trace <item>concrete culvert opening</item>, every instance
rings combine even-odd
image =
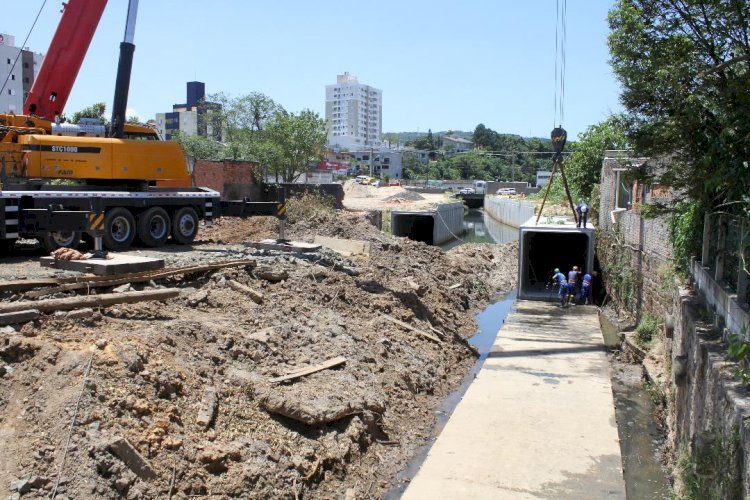
[[[522,225],[520,230],[519,267],[519,298],[530,299],[552,300],[556,299],[554,291],[544,288],[554,269],[558,267],[565,276],[574,266],[578,266],[581,273],[592,272],[594,263],[594,229],[590,225],[587,229],[576,228],[573,223],[559,224],[534,224],[535,218]]]
[[[425,242],[430,245],[434,244],[433,240],[435,219],[433,214],[415,214],[403,213],[393,218],[391,231],[394,236],[405,236],[413,240]]]

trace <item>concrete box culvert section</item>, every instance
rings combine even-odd
[[[519,238],[518,297],[522,299],[543,300],[557,300],[556,291],[545,287],[554,269],[558,267],[565,276],[574,266],[578,266],[582,274],[589,273],[594,269],[595,245],[594,235],[595,229],[591,224],[587,224],[587,228],[577,228],[572,219],[561,217],[542,217],[537,225],[536,218],[532,217],[519,227]]]
[[[462,203],[441,204],[430,210],[410,211],[391,211],[391,233],[395,236],[404,236],[417,241],[422,241],[431,245],[439,245],[463,235],[464,208]]]

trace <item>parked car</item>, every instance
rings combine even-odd
[[[355,182],[358,183],[362,184],[366,184],[366,182],[365,181],[369,179],[369,177],[364,175],[360,175],[355,178]]]
[[[466,187],[468,188],[463,188],[458,191],[458,194],[475,194],[475,189],[470,187]]]
[[[516,195],[517,193],[515,188],[499,188],[496,192],[496,194],[501,195]]]

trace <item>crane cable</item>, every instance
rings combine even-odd
[[[554,119],[553,127],[561,126],[564,120],[565,81],[566,65],[566,53],[567,31],[566,15],[567,13],[567,0],[556,0],[555,52],[554,98]]]
[[[0,94],[2,94],[12,74],[23,51],[23,47],[25,47],[32,32],[46,4],[47,0],[44,0],[29,31],[26,36],[24,41],[11,67],[8,75],[0,88]]]

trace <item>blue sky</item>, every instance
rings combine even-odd
[[[185,83],[192,80],[205,81],[208,94],[221,91],[237,96],[255,91],[265,93],[292,112],[308,108],[324,115],[325,85],[335,83],[336,75],[348,71],[358,77],[359,81],[383,90],[383,131],[472,130],[479,122],[499,132],[547,137],[554,125],[555,0],[380,1],[376,2],[217,0],[141,0],[135,36],[136,49],[128,108],[144,120],[185,100]],[[571,138],[619,109],[618,86],[608,64],[606,16],[613,0],[569,0],[567,8],[567,63],[564,125]],[[120,42],[123,38],[127,0],[110,0],[66,107],[68,114],[101,100],[111,105]],[[21,45],[43,0],[26,0],[3,3],[0,31],[14,35]],[[60,0],[49,0],[26,46],[37,52],[46,52],[60,16]]]

